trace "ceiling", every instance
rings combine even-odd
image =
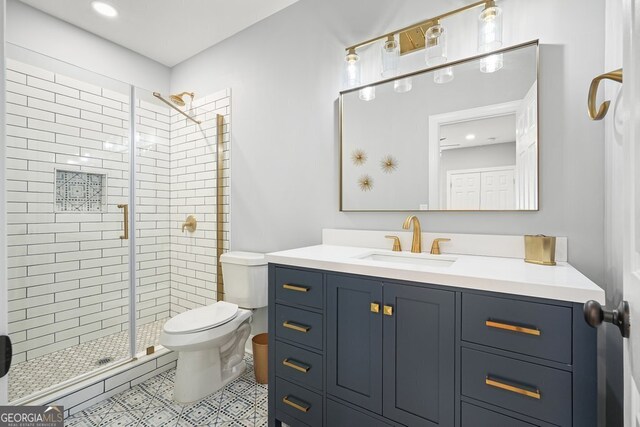
[[[478,146],[513,142],[516,140],[515,121],[515,114],[500,116],[467,121],[444,125],[440,128],[441,146],[442,150],[474,147]],[[473,135],[476,137],[471,140],[467,139],[467,135]]]
[[[116,8],[120,14],[115,18],[107,18],[99,15],[93,11],[90,0],[21,0],[22,2],[58,18],[152,59],[165,65],[171,67],[294,3],[299,0],[104,0]]]

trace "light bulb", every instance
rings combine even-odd
[[[503,68],[503,54],[495,54],[482,58],[480,61],[480,71],[484,73],[492,73],[497,71]]]
[[[118,16],[118,11],[111,5],[107,3],[100,1],[93,1],[91,4],[93,9],[99,14],[106,17],[110,18],[114,18]]]
[[[444,64],[447,60],[447,47],[445,30],[438,22],[436,24],[430,27],[425,34],[425,61],[428,66],[434,66]]]
[[[365,101],[370,101],[374,100],[376,95],[374,86],[368,86],[359,90],[359,99]]]
[[[358,55],[355,51],[355,49],[349,49],[349,50],[345,58],[346,62],[346,83],[348,87],[352,87],[360,85],[360,66],[359,61],[360,59]]]
[[[503,34],[502,27],[502,9],[496,6],[494,1],[488,1],[485,7],[479,16],[478,33],[478,51],[481,53],[489,52],[501,48],[503,42],[502,38]]]
[[[396,76],[398,68],[400,51],[399,50],[399,45],[394,36],[389,36],[382,47],[382,71],[381,75],[386,78]]]

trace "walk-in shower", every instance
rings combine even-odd
[[[218,255],[227,246],[228,232],[228,90],[194,100],[192,93],[179,94],[169,102],[153,93],[15,46],[9,46],[6,75],[7,97],[6,187],[8,216],[8,329],[13,345],[13,364],[9,376],[9,402],[24,403],[110,368],[127,364],[137,355],[154,352],[164,322],[176,313],[213,302],[224,293],[218,280]],[[198,228],[193,233],[180,228],[190,214],[198,219]],[[188,114],[172,102],[191,95]]]

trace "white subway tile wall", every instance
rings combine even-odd
[[[204,97],[196,97],[192,107],[195,118],[202,121],[202,125],[197,125],[173,110],[171,121],[171,310],[171,316],[189,309],[213,303],[216,299],[217,278],[216,253],[216,182],[217,178],[216,155],[217,138],[216,119],[218,113],[224,117],[223,137],[224,145],[223,178],[222,182],[223,194],[223,250],[228,251],[230,175],[229,165],[230,147],[230,90],[226,89]],[[194,215],[198,221],[197,230],[193,233],[181,230],[183,223],[188,215]]]
[[[122,211],[116,205],[128,202],[129,95],[93,85],[10,59],[7,72],[7,157],[10,333],[14,342],[14,363],[19,363],[72,346],[126,330],[128,326],[128,243],[119,238],[123,231]],[[164,319],[190,308],[212,303],[216,295],[216,113],[225,116],[224,139],[224,249],[228,250],[230,91],[225,90],[209,96],[197,98],[193,105],[196,115],[203,123],[198,127],[166,106],[136,99],[137,153],[136,211],[137,243],[137,318],[140,325]],[[62,213],[55,210],[55,169],[106,175],[107,201],[104,212]],[[181,232],[181,226],[188,214],[194,214],[199,222],[195,233]]]

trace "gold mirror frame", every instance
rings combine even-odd
[[[429,210],[407,209],[345,209],[343,198],[343,164],[349,153],[344,153],[343,140],[343,131],[344,95],[358,91],[366,87],[383,85],[401,79],[426,74],[431,72],[465,63],[476,61],[489,56],[532,46],[536,46],[536,81],[539,81],[540,73],[540,50],[539,39],[530,41],[482,54],[476,55],[436,66],[422,69],[402,75],[395,76],[372,83],[362,85],[344,90],[339,92],[339,136],[340,140],[339,149],[340,174],[339,179],[339,212],[371,212],[375,213],[392,212],[404,212],[408,213],[423,212],[471,212],[475,213],[480,212],[536,212],[540,210],[540,111],[539,103],[540,93],[540,86],[538,83],[536,96],[537,100],[536,106],[538,147],[537,152],[537,182],[536,209],[490,210],[455,210],[439,209]]]

